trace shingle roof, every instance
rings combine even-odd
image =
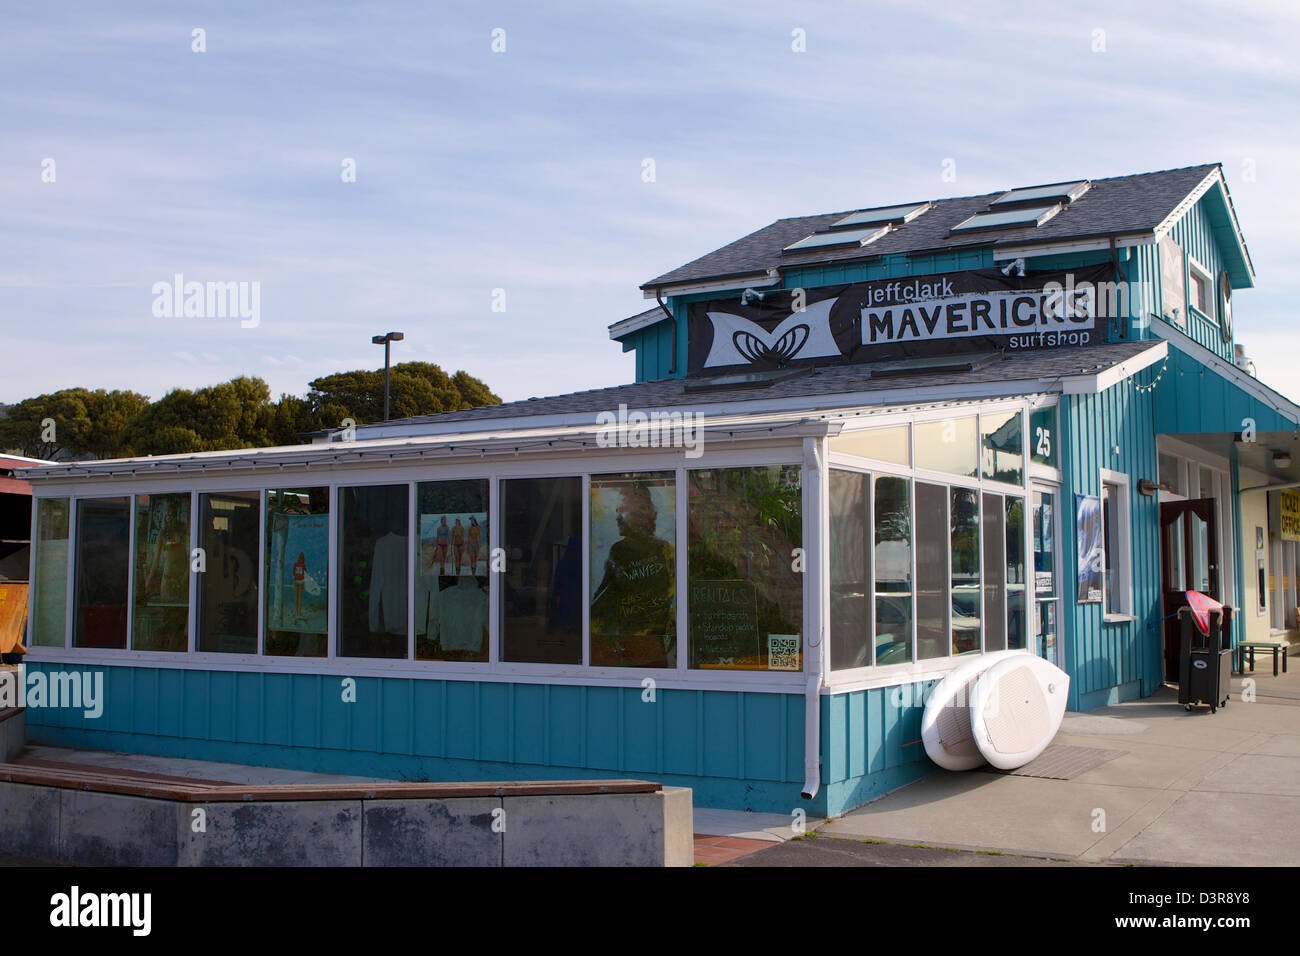
[[[782,219],[643,284],[642,289],[683,282],[759,273],[778,266],[784,269],[841,261],[871,259],[890,254],[1048,242],[1088,237],[1148,231],[1161,223],[1205,178],[1220,167],[1216,163],[1096,180],[1088,191],[1041,226],[949,237],[950,228],[972,215],[987,210],[989,202],[1006,192],[1002,190],[984,195],[936,200],[931,209],[867,246],[848,249],[811,251],[800,255],[783,254],[783,248],[833,223],[856,210]]]
[[[969,371],[946,370],[898,377],[873,377],[873,370],[898,369],[898,361],[820,367],[803,374],[762,387],[708,391],[687,391],[687,387],[698,388],[701,378],[658,380],[559,395],[359,426],[357,430],[425,423],[485,422],[551,415],[592,414],[616,410],[620,404],[641,410],[790,398],[810,398],[906,388],[918,391],[917,401],[926,401],[925,393],[944,386],[1009,382],[1007,394],[1019,393],[1014,384],[1029,381],[1052,382],[1067,376],[1097,374],[1162,343],[1151,339],[1080,348],[1061,348],[1009,352]]]

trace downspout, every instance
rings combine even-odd
[[[805,538],[805,545],[812,544],[805,551],[805,581],[810,577],[814,585],[805,606],[805,633],[809,634],[805,659],[805,781],[801,793],[802,799],[811,800],[819,793],[821,762],[820,721],[824,639],[824,610],[829,594],[827,571],[822,559],[827,552],[826,543],[827,519],[824,464],[824,439],[804,437],[804,474],[805,506],[814,503],[807,523],[816,531]],[[814,489],[816,495],[810,496],[806,493],[809,488]]]
[[[1110,253],[1116,281],[1122,285],[1127,285],[1119,260],[1115,235],[1110,235],[1109,240]],[[1127,338],[1128,320],[1129,316],[1125,315],[1121,326],[1119,316],[1112,317],[1113,329],[1119,333],[1120,338]],[[1128,301],[1127,294],[1123,298],[1130,310],[1132,305]],[[1117,303],[1120,298],[1117,294],[1112,300]]]
[[[676,375],[676,366],[678,343],[678,333],[677,322],[674,315],[667,307],[662,297],[661,289],[656,286],[655,293],[657,301],[661,309],[670,321],[672,329],[671,362],[669,372],[670,375]]]

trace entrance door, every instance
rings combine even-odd
[[[1215,527],[1215,500],[1211,498],[1196,499],[1161,503],[1160,508],[1164,629],[1164,680],[1176,683],[1179,671],[1180,627],[1176,611],[1186,604],[1185,590],[1199,591],[1221,601]]]
[[[1057,550],[1058,534],[1058,504],[1059,494],[1055,486],[1035,485],[1032,493],[1032,545],[1033,551],[1032,606],[1034,642],[1033,651],[1064,670],[1064,651],[1062,638],[1060,568]]]

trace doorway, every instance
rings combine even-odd
[[[1180,624],[1176,613],[1186,602],[1185,591],[1197,590],[1221,602],[1214,498],[1200,498],[1160,503],[1162,585],[1164,626],[1164,681],[1177,683],[1179,668],[1180,640]]]
[[[1061,637],[1061,593],[1057,547],[1059,537],[1057,501],[1060,493],[1056,486],[1035,482],[1032,493],[1032,530],[1033,568],[1032,613],[1035,643],[1032,649],[1039,656],[1064,669],[1064,649]]]

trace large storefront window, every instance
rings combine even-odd
[[[915,527],[916,547],[916,608],[917,658],[923,660],[947,656],[949,652],[948,615],[950,602],[949,573],[949,558],[951,543],[948,512],[949,488],[917,481],[915,489],[916,519]]]
[[[670,473],[595,475],[590,480],[590,665],[597,666],[676,667],[676,511],[674,475]]]
[[[1025,553],[1025,504],[1023,498],[1008,496],[1005,501],[1007,609],[1007,649],[1023,649],[1027,647],[1027,623],[1026,619],[1027,589]]]
[[[874,611],[875,663],[880,666],[912,661],[912,630],[913,620],[911,482],[907,479],[882,475],[874,481],[874,558],[875,604]]]
[[[400,659],[408,657],[407,618],[409,535],[409,485],[392,485],[345,487],[338,489],[340,581],[338,587],[338,655],[342,657],[389,658]]]
[[[977,477],[979,461],[977,440],[976,417],[964,417],[916,423],[914,427],[916,467],[967,477]]]
[[[984,479],[1019,485],[1023,483],[1023,458],[1021,412],[1017,410],[1012,412],[981,415],[981,474]]]
[[[34,631],[33,644],[40,646],[65,646],[66,626],[69,527],[70,507],[68,498],[49,498],[37,500],[37,523],[35,547],[35,574],[31,599],[34,609]]]
[[[871,665],[870,578],[870,561],[869,532],[871,476],[865,474],[833,469],[829,473],[831,668],[838,670]]]
[[[829,439],[829,451],[895,463],[905,466],[910,465],[910,429],[908,425],[899,425],[843,432]]]
[[[190,565],[189,545],[191,495],[187,493],[135,495],[135,532],[134,599],[131,646],[133,650],[183,652],[188,650],[189,577]]]
[[[197,649],[202,652],[255,654],[258,650],[259,543],[261,493],[256,491],[200,494],[198,503],[199,525],[199,546],[204,549],[205,569],[198,579],[197,609]]]
[[[951,652],[955,655],[981,651],[981,591],[980,568],[979,501],[976,490],[952,487],[950,497],[952,599],[951,604]]]
[[[689,471],[689,576],[690,656],[692,668],[798,671],[802,669],[802,551],[802,533],[801,482],[797,465]]]
[[[507,556],[502,592],[502,659],[511,662],[578,664],[582,662],[583,597],[582,590],[582,480],[578,477],[511,479],[501,480],[502,544]]]
[[[77,501],[76,541],[76,609],[74,625],[74,647],[126,649],[127,645],[128,574],[131,560],[129,549],[131,516],[129,497],[97,499],[81,499]]]
[[[1003,496],[986,492],[982,498],[983,546],[984,567],[989,570],[983,593],[985,629],[984,651],[991,652],[1003,650],[1006,646],[1006,621],[1007,589],[1004,575],[993,572],[1005,565],[1007,540]]]
[[[417,567],[415,594],[415,623],[416,659],[423,660],[487,661],[489,657],[489,482],[483,478],[419,483],[416,487]]]
[[[269,489],[266,494],[266,654],[280,656],[326,657],[328,648],[329,540],[329,488]]]

